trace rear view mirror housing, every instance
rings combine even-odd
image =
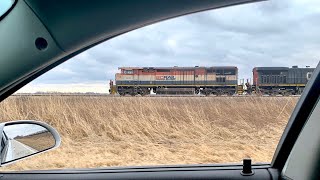
[[[44,122],[29,120],[20,120],[18,121],[13,121],[0,124],[0,129],[1,133],[0,135],[1,139],[0,148],[0,166],[4,166],[12,163],[32,156],[59,147],[61,140],[60,136],[56,130],[52,127]]]

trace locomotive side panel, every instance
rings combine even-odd
[[[309,78],[314,70],[314,68],[298,68],[296,65],[291,68],[285,67],[257,67],[253,69],[253,84],[255,87],[256,91],[263,94],[276,95],[276,94],[289,95],[301,94],[304,88],[307,83]]]
[[[181,77],[182,81],[182,84],[184,85],[191,86],[189,85],[194,85],[194,77],[195,79],[194,73],[194,69],[184,69],[186,70],[182,69],[184,70],[179,70],[182,75],[181,74],[182,78]]]
[[[202,85],[205,85],[206,83],[206,72],[205,68],[196,68],[195,71],[195,85],[198,87]]]
[[[304,86],[308,81],[308,75],[313,73],[312,72],[314,71],[314,68],[290,68],[288,74],[288,83],[291,84],[299,84]]]
[[[201,94],[210,95],[210,94],[217,95],[232,95],[236,93],[237,87],[237,78],[238,74],[237,67],[209,67],[211,68],[206,68],[206,79],[205,84],[200,91]]]
[[[120,85],[131,84],[132,81],[133,83],[133,75],[129,74],[123,74],[117,73],[115,78],[116,80],[117,85]]]
[[[173,84],[173,81],[175,81],[175,76],[173,76],[171,70],[169,69],[155,69],[155,76],[154,80],[155,78],[154,85],[157,86],[163,86]]]
[[[117,73],[115,78],[118,91],[120,95],[127,94],[143,94],[147,93],[152,90],[156,93],[161,92],[166,92],[175,93],[179,94],[179,88],[182,94],[193,92],[197,94],[202,91],[203,93],[206,88],[206,94],[213,92],[221,92],[222,95],[226,93],[231,94],[236,91],[235,90],[237,86],[237,67],[209,67],[211,68],[203,67],[170,67],[168,68],[120,68],[122,73]]]
[[[175,78],[177,85],[181,85],[181,80],[182,82],[183,78],[181,75],[181,71],[173,70],[173,75]]]
[[[216,68],[210,67],[212,68],[207,68],[206,71],[206,78],[205,85],[211,87],[209,86],[213,86],[217,84],[217,75],[216,70],[217,72]]]
[[[153,85],[153,84],[155,80],[155,76],[153,75],[145,75],[147,74],[142,75],[140,74],[138,78],[138,84],[141,85]]]
[[[213,68],[209,68],[207,69],[206,78],[206,85],[208,86],[212,85],[213,86],[237,86],[237,80],[238,72],[236,67],[217,67]]]
[[[271,85],[277,86],[281,84],[286,84],[287,82],[288,72],[289,68],[285,67],[257,67],[253,69],[253,71],[254,85],[259,86],[273,86]]]

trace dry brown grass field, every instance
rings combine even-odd
[[[55,127],[60,133],[62,138],[62,145],[56,149],[2,168],[3,170],[54,169],[63,168],[79,168],[117,166],[174,164],[194,164],[240,162],[243,158],[250,157],[255,162],[270,162],[278,142],[294,107],[297,103],[298,97],[96,97],[74,96],[21,97],[13,96],[0,103],[0,120],[5,121],[23,119],[42,120]]]

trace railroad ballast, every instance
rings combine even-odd
[[[204,67],[194,66],[196,67],[178,67],[119,67],[120,73],[116,73],[115,78],[115,84],[110,80],[110,93],[113,94],[117,93],[122,96],[127,95],[133,96],[138,95],[144,96],[149,94],[152,92],[156,94],[192,94],[215,95],[254,94],[252,93],[261,95],[265,94],[272,95],[296,95],[301,94],[305,86],[310,78],[315,68],[298,68],[296,65],[291,68],[285,67],[255,67],[253,70],[253,81],[252,85],[249,80],[245,83],[243,79],[239,84],[238,73],[238,68],[235,66],[226,66]]]

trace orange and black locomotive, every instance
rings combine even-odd
[[[314,68],[298,68],[296,65],[291,68],[285,67],[255,67],[253,70],[253,84],[248,81],[244,84],[238,84],[238,68],[235,66],[226,66],[204,67],[194,66],[196,67],[173,67],[119,67],[120,73],[115,74],[115,86],[111,80],[110,85],[110,91],[112,94],[117,93],[122,96],[127,95],[135,96],[136,95],[149,95],[151,92],[155,94],[172,94],[176,95],[187,94],[217,95],[254,94],[265,95],[263,94],[274,95],[280,94],[283,95],[291,95],[300,94],[311,77]]]

